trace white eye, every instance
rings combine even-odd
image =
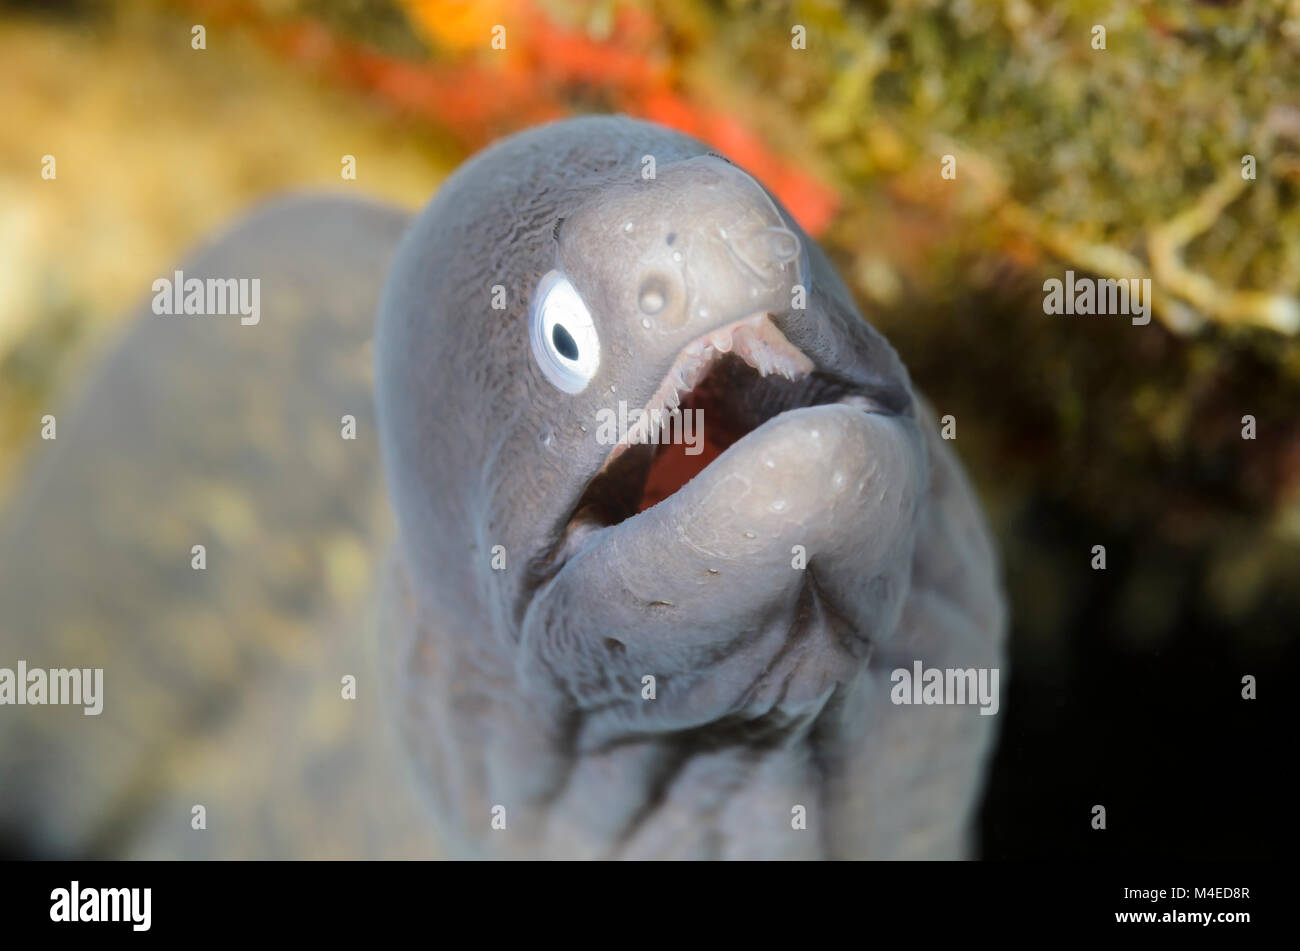
[[[530,341],[534,357],[547,379],[562,391],[573,394],[583,391],[599,367],[600,341],[590,313],[574,288],[561,272],[552,270],[541,279],[535,293],[530,314]]]

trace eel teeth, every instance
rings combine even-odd
[[[763,376],[777,374],[792,381],[807,375],[814,367],[810,359],[790,343],[765,313],[759,313],[712,330],[690,342],[678,355],[668,373],[636,423],[629,428],[626,440],[615,446],[606,466],[630,445],[656,442],[668,416],[679,410],[683,400],[703,378],[716,360],[726,353],[734,353]]]

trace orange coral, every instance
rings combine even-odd
[[[582,30],[553,22],[542,6],[530,0],[402,0],[411,20],[437,51],[433,61],[410,61],[379,53],[307,19],[272,19],[242,0],[191,0],[190,5],[203,8],[210,16],[245,22],[272,48],[343,83],[369,91],[394,106],[446,128],[472,150],[510,131],[571,113],[574,99],[590,101],[593,93],[611,109],[654,120],[706,141],[744,165],[770,188],[810,234],[822,234],[840,205],[835,189],[771,150],[750,128],[736,118],[696,102],[689,93],[679,90],[672,62],[662,51],[668,46],[665,28],[642,10],[622,5],[615,10],[608,37],[597,39]],[[496,26],[505,27],[505,49],[493,49],[492,38]]]

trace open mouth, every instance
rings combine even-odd
[[[760,313],[715,329],[691,342],[681,351],[648,406],[628,423],[626,435],[614,448],[581,497],[572,522],[591,527],[615,525],[667,499],[705,469],[729,447],[781,413],[809,406],[842,403],[877,412],[881,408],[854,386],[822,370],[785,338],[766,313]]]

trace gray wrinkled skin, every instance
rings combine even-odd
[[[386,474],[400,535],[386,600],[384,660],[401,696],[399,720],[443,839],[459,854],[493,856],[744,858],[958,857],[970,854],[969,829],[997,719],[972,706],[897,706],[890,702],[890,672],[899,667],[1002,667],[1005,620],[994,553],[971,489],[891,347],[859,314],[824,254],[752,178],[693,140],[645,123],[595,117],[556,124],[515,136],[476,157],[449,180],[403,238],[388,279],[376,340],[377,405]],[[598,409],[646,406],[683,346],[701,333],[761,310],[816,365],[815,374],[852,390],[859,402],[797,406],[764,422],[669,499],[616,525],[570,524],[580,498],[610,453],[596,438]],[[540,277],[556,267],[564,272],[593,314],[602,345],[599,370],[584,391],[570,396],[550,384],[535,364],[529,347],[528,304]],[[646,328],[637,304],[643,285],[666,291],[666,304]],[[810,287],[806,310],[791,309],[791,290],[800,282]],[[658,177],[642,181],[642,156],[654,155]],[[808,551],[807,571],[791,567],[796,544]],[[508,306],[492,309],[492,286],[505,286]],[[491,829],[493,806],[505,807],[506,830]],[[492,570],[491,549],[505,549],[507,570]],[[644,676],[656,677],[656,700],[642,699]],[[791,828],[795,806],[806,808],[807,829]]]

